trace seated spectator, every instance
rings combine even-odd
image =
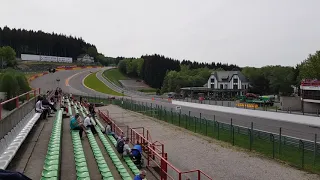
[[[146,175],[146,171],[145,170],[141,170],[139,174],[134,177],[134,180],[141,180],[145,179]]]
[[[137,149],[138,151],[133,151],[132,154],[134,157],[138,157],[139,155],[139,154],[136,153],[140,152],[140,155],[142,154],[142,147],[138,141],[133,147],[133,149]]]
[[[86,118],[84,120],[84,125],[87,129],[90,128],[93,134],[97,134],[97,132],[94,126],[93,124],[92,126],[91,119],[91,115],[88,113]]]
[[[57,110],[44,96],[42,103],[43,105],[51,107],[49,108],[52,109],[55,113]]]
[[[123,149],[125,144],[124,140],[125,142],[125,140],[123,136],[119,136],[117,142],[116,146],[117,150],[119,153],[119,154],[123,154]]]
[[[124,136],[123,132],[116,138],[117,140],[117,145],[120,141],[124,141]]]
[[[115,138],[116,138],[115,135],[114,131],[113,133],[111,127],[111,123],[108,123],[105,129],[105,134],[107,135],[111,135]]]
[[[131,149],[129,145],[129,138],[126,138],[125,141],[125,143],[123,147],[123,155],[122,153],[123,157],[129,156],[130,157],[132,157]]]
[[[79,114],[76,114],[75,116],[71,118],[70,123],[70,129],[73,130],[79,130],[79,134],[81,139],[83,139],[82,136],[83,132],[85,128],[84,127],[82,122],[81,124],[81,119]]]
[[[43,98],[40,96],[38,96],[38,102],[37,100],[35,109],[37,113],[43,113],[41,114],[42,118],[43,119],[47,119],[47,115],[49,111],[49,109],[44,107],[42,104],[42,102]]]

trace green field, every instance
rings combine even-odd
[[[120,69],[114,68],[114,69],[110,69],[103,72],[103,76],[108,80],[109,80],[118,86],[121,86],[121,82],[120,84],[119,80],[125,80],[130,79],[118,70]]]
[[[96,77],[96,73],[92,73],[84,79],[84,84],[88,87],[96,91],[107,94],[118,96],[123,96],[122,94],[115,91],[114,91],[107,86]]]

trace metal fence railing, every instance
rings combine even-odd
[[[248,149],[251,151],[255,151],[265,155],[271,158],[277,159],[285,161],[294,166],[313,172],[320,173],[320,145],[317,141],[317,134],[314,134],[314,141],[305,140],[283,135],[281,126],[278,133],[267,132],[254,128],[253,123],[251,123],[251,127],[246,127],[234,125],[231,118],[230,123],[222,122],[212,119],[207,119],[199,117],[196,117],[185,114],[181,114],[181,111],[177,112],[158,107],[152,107],[130,100],[118,100],[116,99],[111,101],[116,105],[117,105],[123,108],[141,113],[145,115],[153,117],[166,122],[194,132],[223,141],[231,143],[233,145]]]
[[[250,122],[244,119],[240,120],[236,119],[226,119],[213,114],[202,114],[198,112],[180,112],[160,106],[151,103],[147,103],[125,98],[107,98],[99,96],[94,96],[87,94],[87,96],[81,96],[91,102],[102,104],[114,104],[126,109],[140,113],[161,120],[202,135],[230,143],[232,145],[240,147],[266,155],[268,157],[284,161],[293,166],[304,169],[311,172],[320,173],[320,137],[315,132],[309,132],[299,131],[271,124],[262,124]],[[266,129],[267,126],[268,131],[260,129],[262,128]]]

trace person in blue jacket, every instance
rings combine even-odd
[[[134,177],[134,180],[141,180],[145,179],[146,175],[146,171],[145,170],[141,170],[139,174]]]

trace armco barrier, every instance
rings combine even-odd
[[[164,152],[164,148],[163,144],[159,143],[162,148],[162,149],[157,148],[157,142],[153,143],[152,143],[145,137],[144,137],[142,133],[138,133],[136,129],[132,128],[129,128],[130,134],[131,142],[136,142],[137,140],[143,144],[144,146],[144,152],[146,152],[147,156],[147,166],[151,168],[158,167],[155,169],[159,169],[159,173],[160,177],[161,180],[169,180],[167,179],[176,180],[180,180],[188,178],[191,174],[198,180],[206,180],[204,179],[213,180],[209,176],[200,170],[182,171],[181,171],[170,163],[167,158],[167,153]],[[98,113],[99,115],[104,121],[109,122],[112,124],[114,130],[119,133],[123,133],[123,132],[115,123],[111,118],[111,117],[104,113],[99,110]]]
[[[34,109],[35,105],[36,98],[40,91],[40,89],[36,89],[25,93],[11,99],[4,101],[0,103],[0,139],[12,129],[15,125],[19,123],[19,121],[23,119],[23,117],[27,115],[30,111]],[[4,107],[6,107],[12,109],[11,111],[6,111],[5,112]],[[3,113],[6,112],[5,114]]]

